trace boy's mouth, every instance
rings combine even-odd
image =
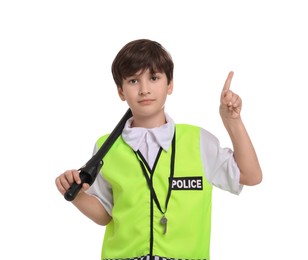
[[[152,99],[143,99],[139,101],[138,102],[138,103],[143,104],[149,104],[153,102],[154,101],[156,100]]]

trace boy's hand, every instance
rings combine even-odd
[[[234,73],[230,71],[224,85],[221,95],[220,102],[220,114],[223,120],[233,119],[237,119],[240,118],[240,114],[242,106],[242,102],[241,98],[230,90],[231,81]]]
[[[65,192],[69,189],[71,185],[75,182],[80,185],[81,181],[78,170],[68,170],[56,178],[55,182],[58,189],[61,194],[64,195]],[[87,190],[89,188],[89,184],[85,183],[83,183],[82,190],[81,188],[80,192]]]

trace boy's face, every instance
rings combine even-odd
[[[173,82],[172,80],[168,86],[168,81],[165,73],[150,73],[150,70],[146,70],[143,72],[139,72],[134,75],[127,78],[123,80],[122,88],[118,87],[118,92],[121,99],[122,100],[127,102],[135,118],[149,118],[159,116],[164,116],[164,107],[167,96],[171,94],[173,89]]]

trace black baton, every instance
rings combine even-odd
[[[87,183],[90,185],[92,185],[98,173],[103,165],[103,158],[111,147],[115,141],[121,134],[126,122],[133,114],[129,108],[117,125],[114,129],[100,148],[84,166],[80,168],[80,174],[81,184],[77,184],[75,181],[65,193],[64,198],[69,201],[75,200],[74,199],[82,187],[83,183]]]

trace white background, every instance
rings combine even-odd
[[[217,189],[213,192],[213,217],[211,251],[211,260],[294,259],[308,259],[307,168],[307,90],[308,48],[307,31],[308,23],[307,8],[304,0],[214,1],[136,1],[0,1],[0,133],[1,186],[0,190],[1,208],[0,235],[1,241],[0,258],[8,260],[27,259],[99,259],[104,230],[90,221],[59,194],[53,180],[66,169],[81,167],[91,156],[94,143],[99,136],[111,131],[127,109],[127,105],[118,98],[110,70],[112,60],[121,47],[129,41],[139,38],[149,38],[160,42],[172,54],[175,64],[174,80],[175,88],[166,105],[166,111],[179,123],[185,122],[202,126],[216,135],[224,146],[231,145],[218,113],[220,92],[229,70],[236,72],[231,88],[243,98],[242,116],[257,151],[264,175],[262,185],[245,188],[239,197]]]

